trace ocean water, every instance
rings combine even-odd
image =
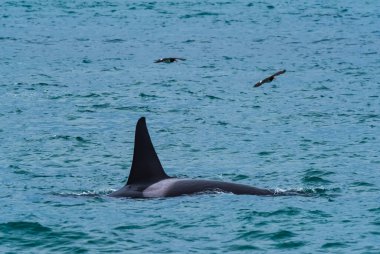
[[[346,253],[380,253],[380,81],[380,1],[374,1],[117,1],[25,1],[0,1],[0,202],[0,253]],[[222,193],[144,200],[109,198],[107,194],[123,186],[127,179],[131,163],[135,123],[141,115],[146,117],[152,139],[166,172],[172,176],[222,180],[281,190],[297,190],[308,195],[267,197],[236,195]],[[271,83],[253,89],[257,81],[281,69],[288,71]],[[154,59],[171,56],[183,57],[188,60],[169,64],[153,64]]]

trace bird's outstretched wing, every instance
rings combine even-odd
[[[175,62],[179,60],[185,61],[187,59],[183,58],[170,57],[168,58],[161,58],[154,61],[154,63],[162,63],[162,62],[166,63],[170,63]]]
[[[286,72],[286,70],[281,70],[268,77],[262,80],[261,80],[254,85],[254,87],[258,87],[266,83],[272,82],[276,76],[280,75]]]

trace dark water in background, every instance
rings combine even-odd
[[[35,1],[0,1],[0,168],[1,172],[0,213],[0,253],[127,253],[219,253],[223,252],[314,253],[379,253],[380,217],[380,97],[380,1],[342,1],[338,3],[323,1],[296,1],[279,3],[246,1],[160,1],[156,2],[130,1]],[[131,161],[135,121],[141,116],[146,116],[153,142],[168,174],[183,177],[216,179],[272,188],[304,191],[312,196],[270,197],[242,196],[219,194],[148,200],[107,199],[106,194],[122,186],[126,180]],[[253,90],[254,82],[282,68],[288,72],[272,83]],[[152,64],[155,59],[168,56],[186,57],[187,61],[171,64]]]

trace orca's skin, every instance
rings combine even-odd
[[[151,141],[147,128],[145,118],[143,117],[138,120],[136,127],[134,152],[132,164],[129,177],[125,186],[109,195],[109,196],[114,197],[147,198],[170,197],[210,192],[226,192],[235,194],[273,196],[278,194],[274,190],[262,189],[241,184],[210,180],[192,179],[182,179],[170,177],[166,174],[161,164]]]

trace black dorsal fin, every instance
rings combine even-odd
[[[133,159],[129,177],[128,178],[127,185],[131,184],[146,183],[150,183],[159,181],[170,177],[165,173],[163,168],[153,146],[146,124],[145,118],[141,117],[138,121],[136,127]]]

